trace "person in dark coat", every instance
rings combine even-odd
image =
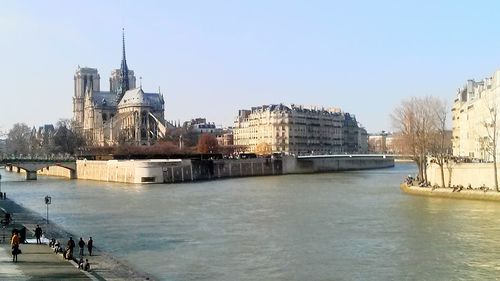
[[[65,258],[67,259],[71,259],[73,255],[73,250],[75,246],[75,243],[71,236],[67,243],[67,248]]]
[[[85,243],[82,238],[81,236],[80,239],[78,243],[79,249],[80,247],[80,251],[79,255],[82,256],[84,255],[84,248],[86,244]]]
[[[88,251],[90,256],[92,256],[93,245],[93,241],[91,236],[87,243],[87,245]]]
[[[41,244],[41,240],[40,239],[42,235],[42,230],[38,224],[35,230],[35,235],[37,242],[37,244]]]
[[[15,229],[11,238],[12,254],[13,262],[17,262],[17,257],[20,252],[19,246],[20,242],[19,234],[17,230],[18,229]]]

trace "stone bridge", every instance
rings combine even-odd
[[[48,168],[52,166],[57,166],[65,168],[70,171],[70,179],[76,179],[76,160],[69,159],[55,160],[49,160],[27,159],[2,159],[0,163],[4,164],[7,171],[13,172],[14,170],[19,173],[23,169],[26,173],[26,180],[37,180],[37,171],[44,168]]]

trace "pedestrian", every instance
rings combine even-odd
[[[83,269],[86,271],[90,271],[90,264],[88,260],[87,258],[83,264]]]
[[[84,254],[84,251],[85,243],[82,238],[81,236],[80,239],[78,243],[78,245],[80,249],[80,253],[79,254],[81,258]]]
[[[12,253],[13,258],[13,262],[17,262],[17,257],[19,253],[20,252],[19,247],[20,240],[18,231],[15,228],[14,233],[11,239]]]
[[[73,252],[74,246],[75,248],[75,243],[73,239],[71,238],[73,237],[70,237],[67,243],[67,246],[66,259],[72,259]]]
[[[91,236],[87,243],[87,245],[88,251],[90,256],[92,256],[93,245],[93,241]]]
[[[42,234],[42,230],[38,224],[35,230],[35,235],[37,242],[37,244],[41,244],[41,242],[40,238]]]

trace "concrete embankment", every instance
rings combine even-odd
[[[409,186],[403,182],[400,187],[403,192],[414,195],[431,197],[450,198],[457,199],[480,200],[496,201],[500,201],[500,193],[493,190],[484,191],[482,190],[470,190],[464,189],[460,191],[456,189],[450,188],[437,188],[427,187]]]
[[[76,178],[91,180],[128,183],[173,183],[239,177],[315,173],[386,168],[394,166],[394,157],[382,155],[325,155],[297,156],[286,155],[282,157],[237,159],[162,159],[140,160],[109,160],[105,161],[95,160],[76,160]],[[43,175],[71,177],[69,170],[63,167],[48,167],[37,172]]]
[[[120,261],[104,251],[99,245],[99,241],[95,241],[96,246],[92,256],[85,255],[85,258],[88,258],[91,265],[90,279],[95,280],[155,280],[155,278],[145,273],[140,272],[124,261]],[[24,226],[29,231],[26,238],[34,238],[32,231],[38,223],[42,227],[47,238],[54,238],[60,241],[62,245],[66,245],[67,240],[71,236],[77,241],[80,236],[68,232],[61,227],[51,222],[49,228],[45,223],[44,218],[38,214],[23,207],[10,200],[0,200],[0,214],[3,219],[4,212],[11,213],[15,224]],[[45,272],[47,277],[42,280],[67,280],[59,277],[63,273],[48,269]],[[47,251],[42,251],[44,255],[57,255]],[[20,260],[27,257],[24,253],[20,256]],[[19,270],[23,270],[22,266],[19,266]],[[43,247],[50,249],[47,245]],[[43,264],[42,260],[39,261]]]

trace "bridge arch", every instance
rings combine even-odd
[[[21,169],[22,170],[26,171],[26,180],[37,180],[37,171],[45,169],[49,170],[53,166],[61,167],[69,170],[69,179],[76,179],[76,161],[64,161],[59,162],[55,161],[45,161],[25,160],[23,161],[18,161],[11,163],[7,163],[6,166],[9,171],[13,171],[15,167],[19,173]]]

